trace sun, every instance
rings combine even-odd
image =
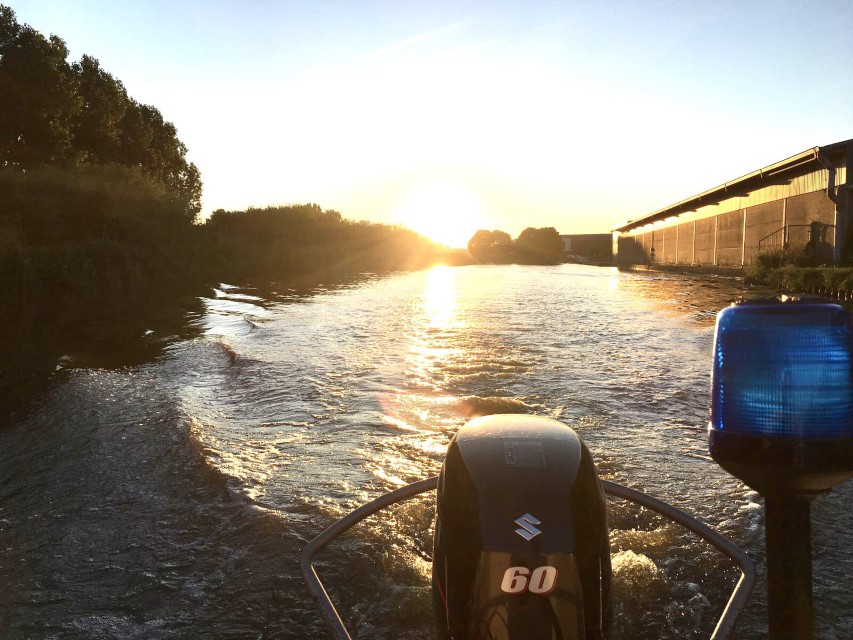
[[[486,227],[488,222],[482,201],[473,191],[457,183],[449,182],[429,182],[415,187],[406,194],[396,211],[395,218],[397,222],[437,242],[452,248],[461,248],[467,246],[468,241],[478,229]]]

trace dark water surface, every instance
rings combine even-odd
[[[304,543],[345,512],[393,488],[438,473],[448,440],[469,415],[497,411],[524,411],[557,418],[576,428],[594,453],[602,477],[645,490],[691,512],[747,549],[763,569],[763,524],[760,498],[709,460],[705,442],[711,345],[715,312],[743,293],[733,281],[563,265],[438,268],[301,292],[282,290],[264,293],[224,286],[204,302],[206,311],[190,321],[202,329],[199,337],[172,340],[155,361],[120,369],[66,369],[28,412],[0,432],[0,638],[330,638],[298,575],[298,555]],[[735,582],[738,572],[709,546],[641,509],[610,503],[616,613],[612,638],[708,638]],[[426,495],[361,524],[323,554],[319,570],[355,635],[361,638],[432,638],[429,588],[432,500]],[[815,597],[819,638],[853,638],[853,519],[849,486],[814,505]],[[738,638],[765,636],[763,582],[740,621]]]

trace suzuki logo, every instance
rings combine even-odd
[[[515,532],[526,540],[529,541],[536,536],[543,532],[534,525],[540,525],[541,521],[529,513],[528,512],[514,521],[520,528],[515,530]]]

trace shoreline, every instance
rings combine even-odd
[[[672,273],[677,273],[685,275],[708,276],[721,277],[739,280],[744,280],[746,275],[744,268],[685,265],[650,264],[624,265],[613,263],[621,271],[654,271]]]

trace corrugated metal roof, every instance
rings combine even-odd
[[[716,205],[729,198],[741,196],[748,187],[756,188],[770,177],[799,168],[812,163],[819,163],[818,158],[819,153],[832,157],[849,146],[853,146],[853,139],[819,147],[815,147],[768,166],[762,168],[706,191],[639,218],[627,222],[612,229],[613,232],[627,232],[637,228],[710,205]],[[838,183],[843,180],[842,176],[837,176]]]

